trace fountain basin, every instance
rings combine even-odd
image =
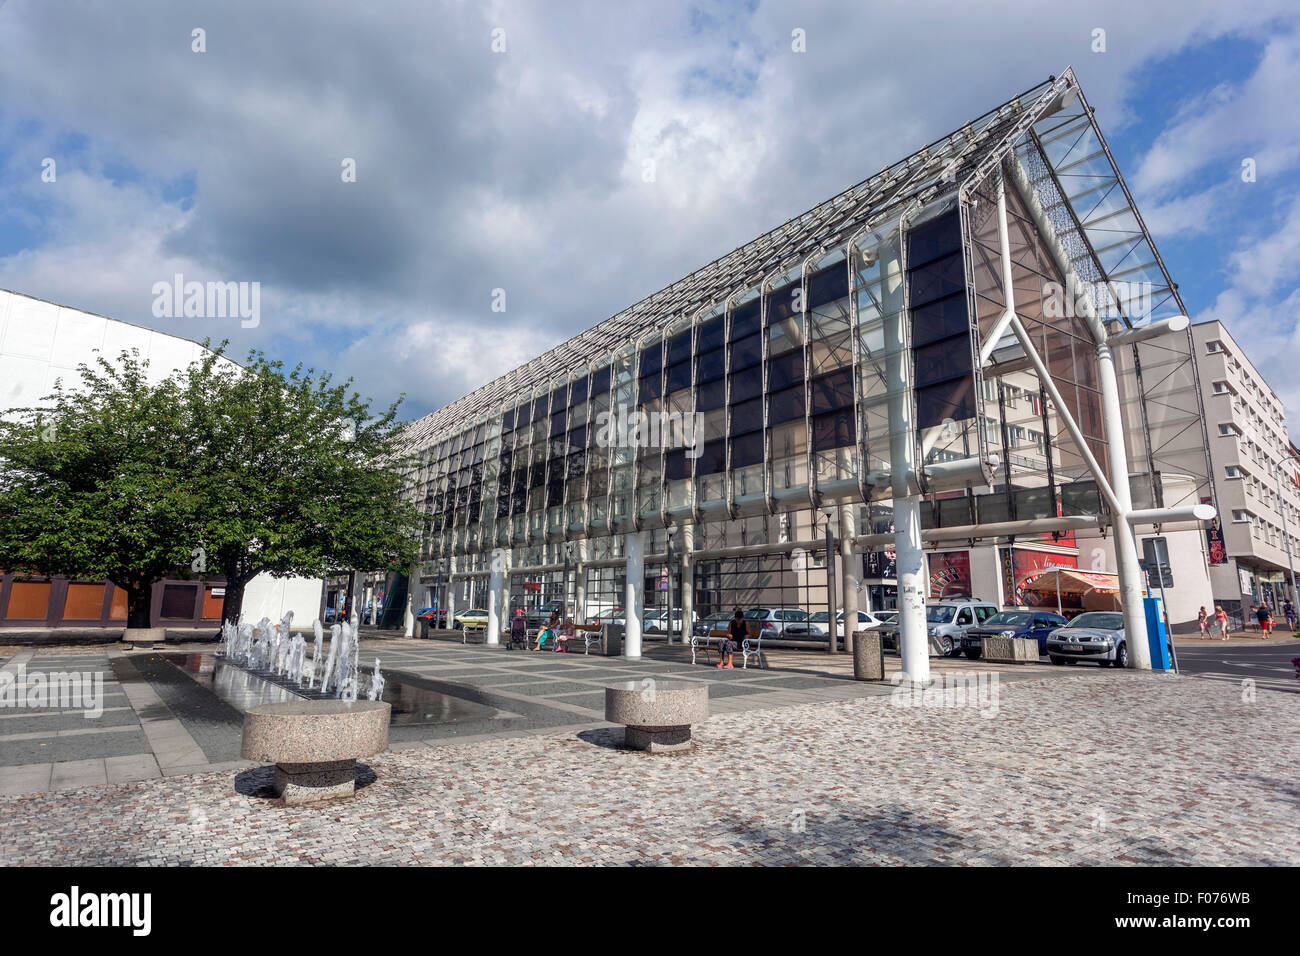
[[[242,754],[245,759],[273,762],[276,766],[275,791],[287,806],[352,795],[355,791],[355,760],[383,751],[388,746],[391,705],[383,701],[306,700],[257,705],[244,712]]]
[[[652,753],[674,753],[694,748],[690,725],[708,719],[708,685],[701,682],[680,682],[655,680],[625,682],[605,687],[605,715],[608,722],[625,724],[625,746]]]

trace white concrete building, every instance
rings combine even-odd
[[[97,354],[112,359],[124,351],[135,349],[149,362],[148,375],[158,382],[202,356],[203,347],[189,340],[0,288],[0,415],[12,409],[38,406],[60,378],[67,386],[79,382],[78,365],[93,363]],[[0,572],[0,626],[111,626],[125,621],[125,595],[109,583],[37,578]],[[158,626],[207,626],[218,622],[224,592],[220,578],[202,581],[175,579],[155,585],[154,618]],[[321,579],[275,578],[263,573],[245,587],[244,614],[253,621],[265,616],[277,619],[291,609],[298,622],[309,622],[320,614],[322,587]]]

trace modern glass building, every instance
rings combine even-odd
[[[1133,529],[1158,519],[1166,530],[1202,528],[1193,506],[1213,497],[1198,383],[1184,309],[1071,71],[1066,71],[411,426],[408,486],[427,514],[420,567],[412,575],[413,604],[490,607],[496,620],[513,606],[562,599],[580,620],[625,607],[631,654],[644,608],[670,605],[698,615],[758,605],[804,612],[887,603],[904,607],[905,643],[936,580],[933,554],[965,548],[966,589],[1002,605],[1017,603],[1015,551],[1038,551],[1058,565],[1114,569],[1136,588]],[[961,589],[961,560],[941,560],[942,590]],[[1080,537],[1102,542],[1103,558],[1092,556]]]

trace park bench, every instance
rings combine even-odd
[[[706,636],[693,636],[691,641],[692,659],[693,666],[697,661],[697,649],[703,649],[707,664],[711,662],[712,644],[730,638],[730,630],[709,630]],[[750,630],[751,636],[742,641],[740,651],[742,655],[742,669],[747,669],[748,661],[751,657],[756,659],[760,669],[767,668],[766,659],[761,650],[762,632],[760,628],[756,636]]]

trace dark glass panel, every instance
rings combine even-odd
[[[731,317],[730,341],[734,342],[743,337],[761,331],[761,306],[760,299],[756,297],[746,304],[735,308]]]
[[[724,344],[725,340],[725,320],[721,317],[702,324],[699,328],[696,349],[701,352],[716,348]]]
[[[586,447],[587,426],[574,427],[569,433],[568,440],[568,446],[571,451],[575,449]]]
[[[532,465],[530,471],[530,479],[529,488],[536,488],[542,486],[545,481],[545,462],[537,462]]]
[[[815,451],[821,451],[855,445],[855,434],[854,411],[852,407],[843,409],[816,416],[812,419],[813,445]]]
[[[761,366],[754,366],[733,374],[730,380],[730,400],[733,405],[761,395],[763,386]]]
[[[691,473],[691,460],[687,458],[685,449],[677,449],[666,453],[664,463],[664,476],[666,480],[676,480],[689,478]]]
[[[964,264],[959,252],[918,268],[909,268],[909,291],[911,308],[916,308],[927,302],[964,290],[965,286]]]
[[[781,391],[769,393],[768,424],[773,426],[798,419],[803,417],[805,406],[804,386],[801,385]]]
[[[563,504],[563,499],[564,485],[563,480],[551,482],[547,488],[547,507],[557,506]]]
[[[584,377],[573,382],[570,387],[569,404],[570,407],[580,404],[587,399],[588,380]]]
[[[662,344],[655,344],[641,351],[639,358],[638,374],[644,376],[650,373],[659,371],[662,367]]]
[[[198,590],[196,585],[181,585],[165,584],[159,616],[163,618],[179,618],[190,619],[194,618]]]
[[[918,429],[939,426],[948,418],[959,421],[975,417],[975,406],[973,385],[971,377],[962,377],[953,381],[924,388],[918,388],[916,392],[917,418]]]
[[[566,474],[567,478],[572,478],[580,476],[584,473],[585,469],[586,455],[585,451],[581,450],[570,454],[566,460]]]
[[[665,373],[665,394],[670,394],[689,387],[691,383],[691,364],[689,360],[670,366]]]
[[[701,455],[696,464],[696,475],[705,475],[719,473],[726,470],[726,443],[724,439],[717,439],[704,443]]]
[[[511,431],[514,428],[516,411],[512,408],[505,411],[503,415],[502,427],[503,433]]]
[[[660,374],[657,370],[652,375],[639,379],[638,404],[644,404],[660,396],[662,385]]]
[[[803,382],[804,378],[804,358],[802,350],[788,353],[778,358],[769,360],[768,375],[768,388],[773,392]]]
[[[800,282],[793,282],[772,291],[769,297],[767,323],[769,327],[796,314],[794,310],[795,293],[802,288]]]
[[[696,356],[696,379],[697,383],[709,382],[718,378],[725,374],[725,350],[720,348]]]
[[[567,409],[563,409],[551,416],[550,434],[552,437],[563,434],[567,426]]]
[[[807,306],[809,310],[828,303],[833,302],[848,295],[848,270],[845,263],[841,262],[827,267],[811,275],[808,280]]]
[[[764,445],[763,432],[759,431],[731,439],[731,466],[732,470],[763,462]]]
[[[913,346],[921,346],[946,337],[960,335],[968,335],[969,329],[965,294],[955,294],[913,309]]]
[[[732,434],[742,434],[763,427],[763,416],[762,401],[761,397],[732,406],[730,414],[730,430]]]
[[[912,229],[908,235],[908,258],[909,268],[914,268],[959,250],[961,241],[959,217],[954,212]]]
[[[667,344],[667,362],[671,364],[690,359],[691,352],[691,345],[692,333],[689,329],[669,337]]]
[[[969,340],[965,335],[944,340],[914,349],[915,363],[915,379],[917,386],[924,386],[961,376],[969,376],[971,372],[971,360]]]
[[[700,411],[710,411],[723,406],[726,400],[725,379],[719,379],[699,386],[696,393],[697,407]]]
[[[816,414],[841,408],[853,404],[853,380],[851,367],[815,380],[811,383],[812,403],[812,412]]]
[[[762,356],[762,336],[756,334],[741,340],[734,340],[730,349],[730,368],[733,372],[761,362]]]
[[[606,365],[592,372],[590,379],[590,390],[593,397],[607,393],[610,387],[610,366]]]

